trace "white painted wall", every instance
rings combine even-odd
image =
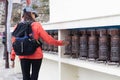
[[[57,22],[66,21],[73,20],[82,19],[95,17],[106,16],[111,15],[118,14],[120,13],[120,9],[119,0],[50,0],[50,22]]]
[[[95,71],[83,68],[79,68],[79,80],[120,80],[120,77],[106,74],[104,73],[102,73]]]

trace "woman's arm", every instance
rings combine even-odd
[[[33,23],[35,24],[32,24],[33,27],[37,27],[37,32],[40,38],[41,38],[47,43],[51,45],[60,46],[65,45],[66,44],[65,40],[63,43],[63,40],[56,40],[43,29],[41,24],[37,22]],[[36,33],[35,35],[37,35]],[[34,29],[33,28],[33,30],[34,30]]]

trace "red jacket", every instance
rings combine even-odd
[[[42,25],[38,22],[34,22],[30,25],[32,26],[33,34],[34,38],[36,39],[40,38],[47,43],[53,45],[58,46],[62,46],[62,44],[63,46],[62,41],[55,40],[54,38],[49,35],[48,34],[42,27]],[[39,59],[43,58],[43,53],[41,48],[39,47],[38,47],[35,52],[34,54],[27,56],[19,56],[20,59],[24,59],[22,58],[27,59]],[[15,53],[13,49],[12,48],[11,56],[11,60],[14,60],[15,58]],[[12,42],[16,41],[15,40],[14,36],[13,38],[12,36]]]

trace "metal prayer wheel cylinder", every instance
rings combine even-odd
[[[96,31],[94,30],[89,30],[90,35],[88,39],[88,58],[91,59],[97,59],[98,57],[98,40],[96,35]]]
[[[109,60],[109,45],[110,47],[109,42],[109,38],[107,32],[107,30],[105,29],[100,29],[99,31],[98,29],[99,35],[99,48],[98,61],[105,61]]]
[[[58,30],[54,31],[54,37],[53,35],[54,39],[58,40],[58,31],[56,31]],[[54,46],[54,50],[52,51],[57,52],[58,52],[58,46]]]
[[[79,40],[80,44],[79,57],[86,57],[87,59],[88,53],[88,40],[87,31],[85,30],[81,31],[80,31],[82,35],[81,37],[80,35],[80,42]]]
[[[69,42],[69,44],[65,46],[65,53],[63,54],[67,55],[71,55],[72,51],[72,33],[71,29],[68,33],[68,34],[65,38],[65,40]]]
[[[72,32],[73,36],[72,37],[72,57],[74,58],[78,58],[79,56],[79,37],[78,32],[79,31],[75,30],[73,31]]]
[[[110,57],[110,61],[113,62],[119,62],[120,60],[120,42],[119,29],[111,29],[109,30],[111,37],[111,43],[109,44],[111,44]]]
[[[45,41],[44,43],[44,50],[47,51],[48,51],[48,45]]]
[[[44,42],[42,42],[42,50],[44,50]]]
[[[45,51],[48,51],[48,44],[45,42],[43,42],[44,47],[43,45],[43,47]],[[49,31],[46,32],[49,34]]]
[[[49,45],[48,47],[48,51],[53,51],[54,50],[54,46],[53,45]],[[49,31],[49,36],[50,34],[53,38],[54,36],[54,31]]]
[[[115,36],[120,34],[120,30],[116,28],[117,29],[109,29],[109,31],[108,31],[111,36]]]

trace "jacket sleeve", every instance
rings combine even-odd
[[[39,37],[43,39],[43,41],[44,41],[49,44],[52,45],[58,46],[62,46],[63,45],[63,41],[61,40],[56,40],[43,29],[41,24],[39,22],[35,22],[37,23],[33,24],[33,27],[37,26],[37,30]]]
[[[10,54],[11,61],[14,61],[15,59],[16,54],[15,53],[13,48],[12,47],[11,56]]]
[[[16,55],[14,50],[13,47],[11,53],[10,57],[13,62],[15,59],[15,57]],[[12,37],[12,44],[15,40],[15,37]],[[14,29],[15,29],[17,25],[15,25]]]

